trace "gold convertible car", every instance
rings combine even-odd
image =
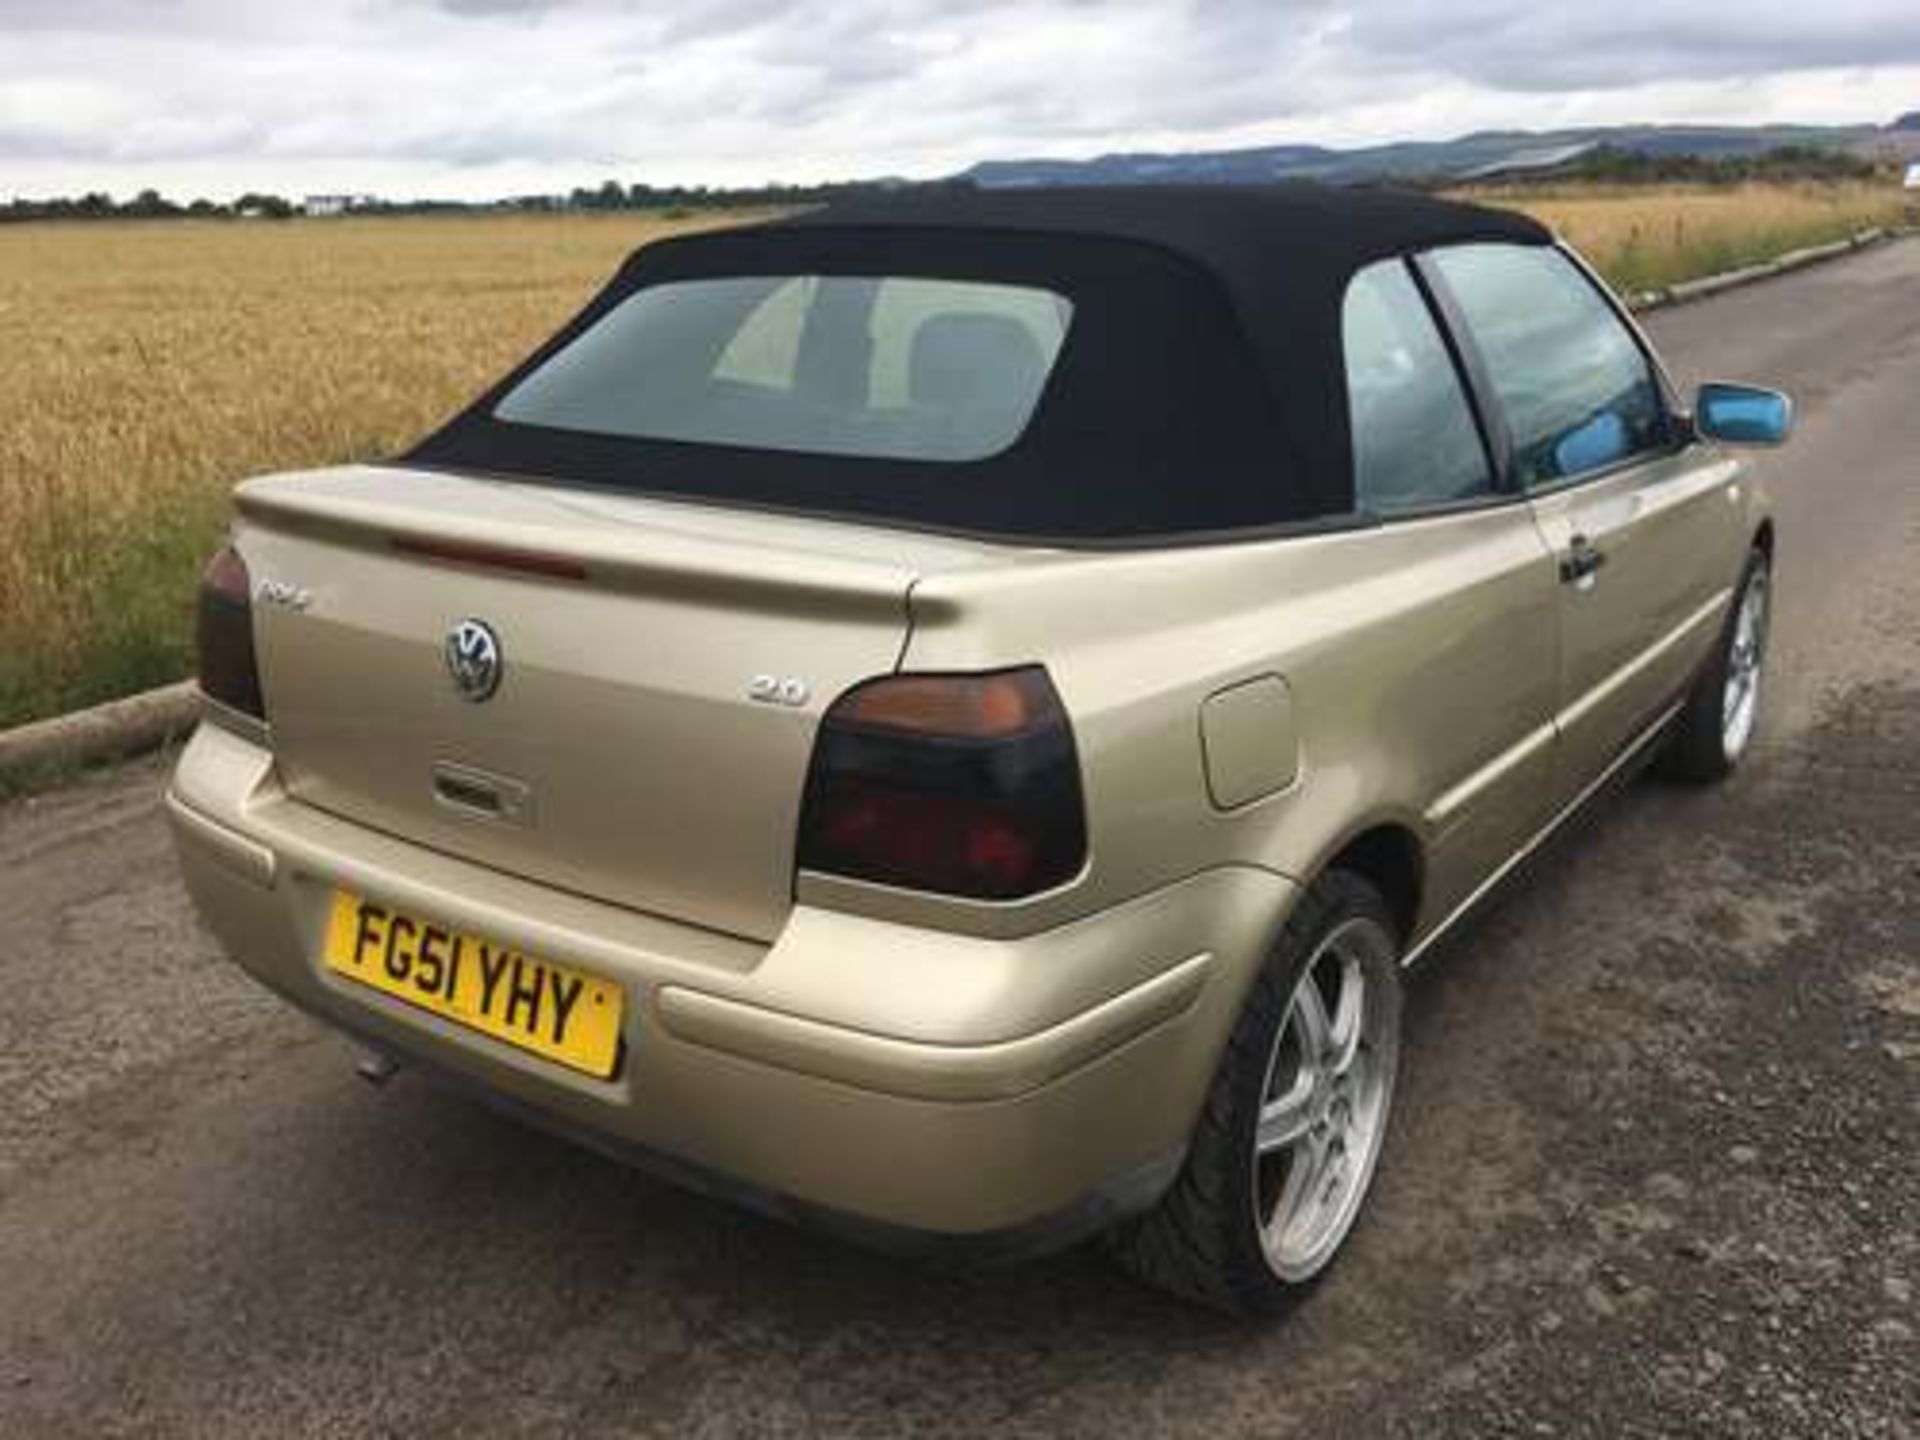
[[[1390,1127],[1403,970],[1608,778],[1648,756],[1689,781],[1723,777],[1751,745],[1760,699],[1774,533],[1763,491],[1723,442],[1778,443],[1792,414],[1777,392],[1713,384],[1684,406],[1634,323],[1581,261],[1528,219],[1419,197],[1299,187],[909,192],[646,247],[548,345],[400,460],[249,480],[201,589],[203,719],[167,798],[188,885],[218,939],[259,981],[367,1046],[546,1126],[695,1186],[885,1245],[1007,1256],[1103,1232],[1122,1261],[1161,1286],[1240,1311],[1272,1311],[1322,1274],[1354,1225]]]

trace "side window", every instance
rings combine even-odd
[[[1512,431],[1515,463],[1522,485],[1534,487],[1593,471],[1661,446],[1667,429],[1663,402],[1646,357],[1612,310],[1565,256],[1550,247],[1478,244],[1436,250],[1431,257],[1453,296],[1483,356],[1491,384]]]
[[[1352,437],[1356,507],[1382,515],[1443,505],[1490,493],[1493,484],[1488,462],[1455,367],[1424,300],[1402,261],[1393,259],[1368,266],[1352,279],[1343,302],[1343,342]]]

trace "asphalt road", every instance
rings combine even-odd
[[[0,1435],[675,1434],[1392,1434],[1910,1436],[1920,1431],[1920,1084],[1920,242],[1909,242],[1657,317],[1651,329],[1681,374],[1780,382],[1802,400],[1798,443],[1764,464],[1779,495],[1781,560],[1769,725],[1757,763],[1723,791],[1689,794],[1636,783],[1580,823],[1415,979],[1403,1104],[1371,1215],[1332,1277],[1285,1324],[1248,1329],[1139,1291],[1086,1251],[1023,1268],[956,1277],[892,1263],[683,1194],[402,1078],[379,1092],[354,1079],[348,1045],[285,1010],[224,964],[187,910],[156,806],[161,769],[140,764],[0,812]]]

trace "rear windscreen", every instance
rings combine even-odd
[[[793,224],[714,232],[648,245],[553,340],[405,457],[410,464],[704,502],[1029,541],[1069,543],[1228,530],[1295,518],[1316,501],[1279,432],[1279,407],[1252,359],[1226,291],[1213,274],[1159,246],[1108,237],[912,227],[834,229]]]
[[[1062,296],[1039,288],[923,277],[788,275],[676,280],[635,290],[516,383],[493,408],[499,421],[589,434],[820,455],[915,461],[975,462],[1001,453],[1018,440],[1030,421],[1072,325],[1073,305]]]

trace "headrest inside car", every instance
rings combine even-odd
[[[988,314],[951,314],[929,317],[915,332],[910,355],[910,394],[914,403],[962,410],[1003,412],[1030,407],[1042,387],[1048,364],[1040,346],[1028,329],[1013,317]]]

